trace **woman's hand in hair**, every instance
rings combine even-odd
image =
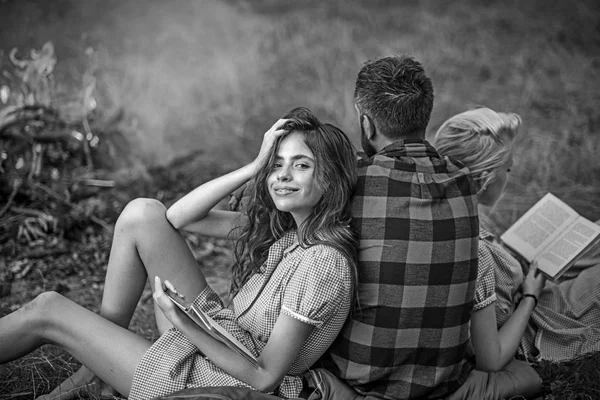
[[[290,120],[286,119],[279,119],[264,135],[263,141],[260,148],[259,153],[256,158],[254,162],[257,169],[261,167],[266,161],[271,149],[274,145],[279,137],[287,131],[281,128]]]
[[[214,209],[221,201],[255,176],[266,163],[273,147],[280,136],[288,130],[283,128],[290,119],[279,119],[265,134],[258,154],[254,161],[234,171],[204,183],[174,203],[166,212],[166,218],[175,229],[183,229],[207,236],[226,238],[233,229],[244,225],[247,221],[238,219],[240,213]]]

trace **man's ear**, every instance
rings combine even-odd
[[[364,114],[363,113],[360,117],[360,123],[362,127],[365,137],[369,140],[373,140],[376,132],[376,129],[371,119],[368,115]]]

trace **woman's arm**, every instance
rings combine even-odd
[[[497,371],[501,369],[514,357],[535,306],[535,300],[530,297],[523,297],[516,310],[503,326],[498,331],[496,321],[495,302],[473,313],[471,323],[471,336],[476,358],[476,369],[484,371]],[[538,299],[545,283],[545,279],[541,274],[537,274],[537,266],[533,264],[523,284],[523,294],[534,294]]]
[[[220,201],[251,178],[256,168],[254,162],[225,175],[205,183],[191,191],[172,205],[166,212],[166,219],[177,229],[183,229],[204,235],[216,237],[226,237],[233,228],[245,222],[240,219],[241,213],[229,211],[213,209]]]
[[[498,331],[496,323],[495,302],[472,314],[471,331],[472,342],[476,356],[476,369],[484,371],[496,371],[500,370],[514,357],[534,307],[534,302],[532,298],[526,297],[505,324]]]
[[[284,132],[281,128],[288,120],[280,119],[265,133],[259,154],[251,163],[225,175],[210,181],[198,187],[173,204],[167,211],[166,218],[177,229],[185,229],[209,236],[226,237],[232,229],[245,221],[240,221],[238,212],[233,212],[213,209],[220,201],[250,179],[261,165],[278,137]]]
[[[169,320],[193,342],[203,354],[227,373],[261,391],[268,392],[273,391],[280,384],[312,330],[313,326],[282,313],[278,318],[273,330],[264,349],[258,358],[259,368],[255,368],[238,354],[219,341],[212,337],[200,328],[187,316],[174,306],[164,293],[160,279],[156,277],[155,282],[154,298]]]

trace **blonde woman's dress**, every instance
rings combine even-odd
[[[593,254],[589,258],[583,259],[571,268],[559,284],[548,280],[540,296],[538,305],[534,310],[525,333],[520,344],[519,352],[530,360],[549,360],[558,361],[570,359],[591,352],[600,351],[600,261]],[[479,260],[480,268],[493,268],[495,272],[496,302],[496,314],[498,327],[502,326],[514,312],[521,294],[524,272],[520,263],[497,239],[494,235],[482,229],[480,233],[479,250]]]

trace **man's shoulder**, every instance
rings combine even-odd
[[[410,158],[394,158],[376,155],[370,159],[359,161],[357,173],[358,177],[355,196],[404,197],[420,197],[441,199],[463,197],[468,198],[476,195],[475,185],[473,183],[471,175],[467,168],[461,168],[445,160],[422,158],[418,159]]]
[[[460,165],[457,165],[447,158],[441,157],[435,153],[431,154],[424,152],[420,154],[413,154],[399,151],[395,153],[378,153],[368,158],[362,158],[357,161],[358,172],[359,176],[380,176],[382,171],[387,171],[390,175],[397,174],[407,174],[421,173],[434,175],[437,174],[453,174],[457,172],[460,174],[467,173],[467,169]]]

